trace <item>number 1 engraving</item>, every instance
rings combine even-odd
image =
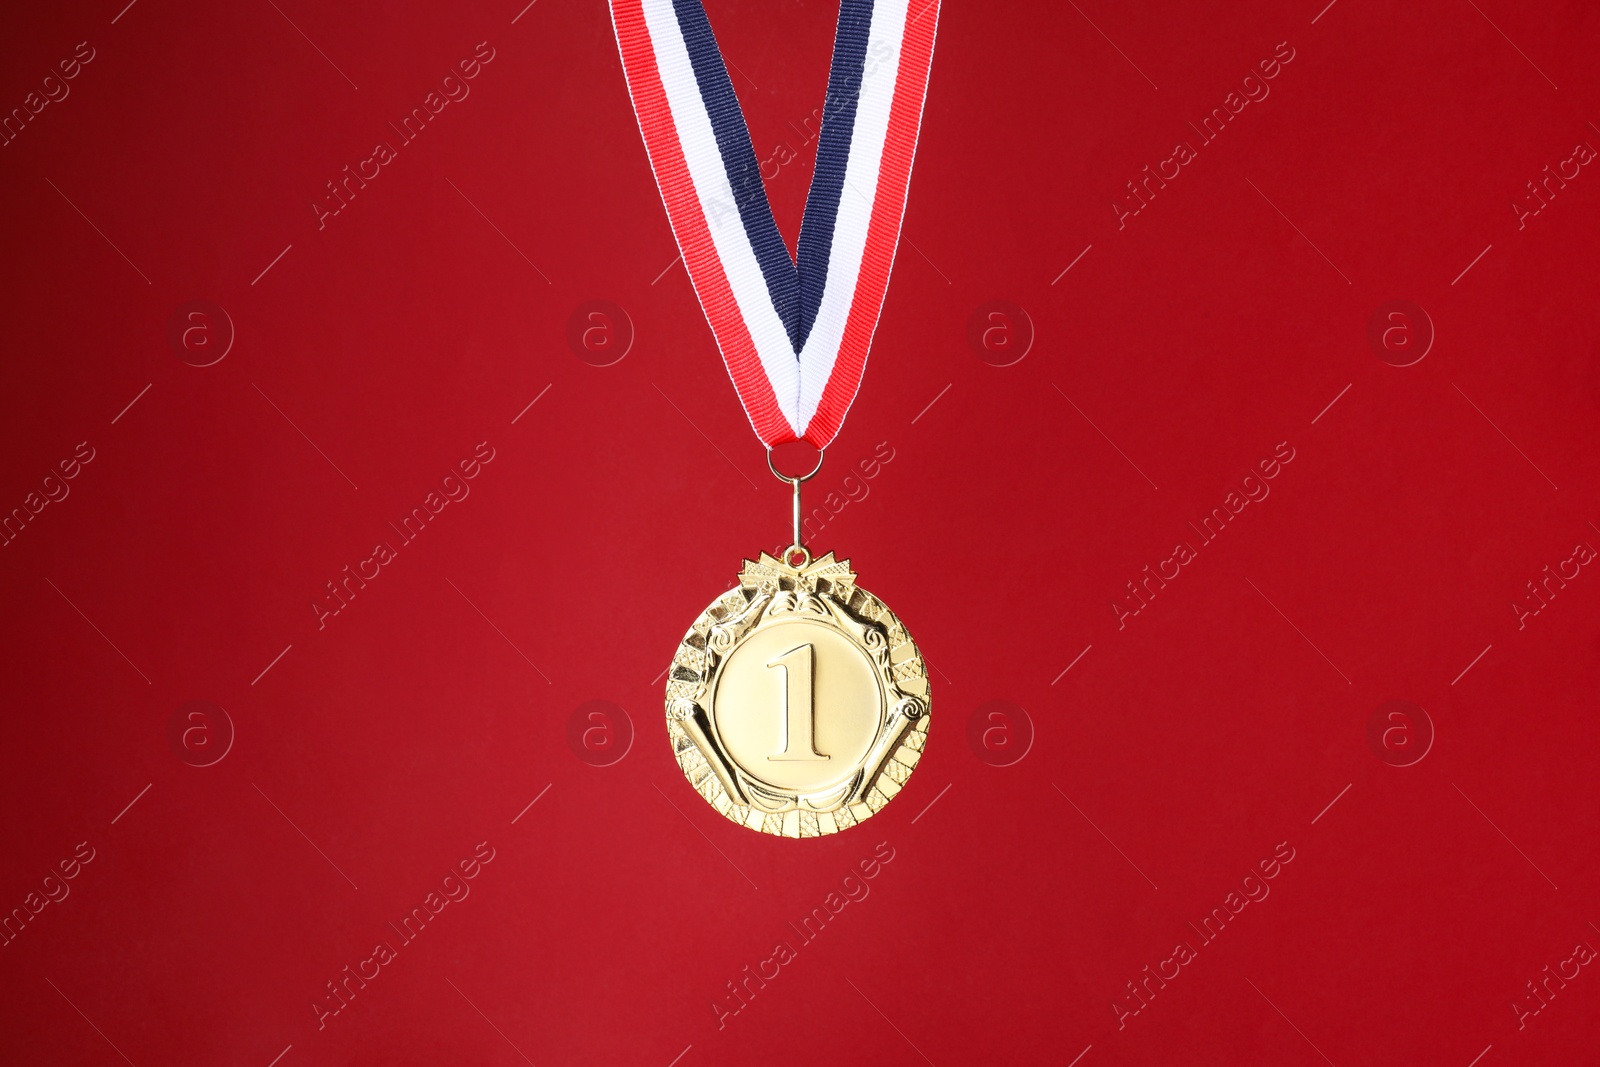
[[[814,746],[813,645],[803,643],[770,660],[765,667],[781,669],[784,679],[784,746],[781,752],[767,757],[770,761],[825,761],[832,757],[817,752]]]

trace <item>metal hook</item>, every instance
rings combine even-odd
[[[801,493],[802,479],[794,478],[790,479],[793,489],[793,537],[792,546],[797,548],[802,547],[802,508]]]
[[[810,562],[810,553],[802,543],[802,484],[812,478],[819,472],[825,457],[825,450],[819,449],[818,461],[811,471],[805,475],[792,477],[784,475],[778,472],[772,458],[772,448],[767,449],[768,468],[774,476],[790,485],[793,492],[792,516],[793,520],[793,541],[784,554],[784,562],[789,563],[791,558],[798,555],[803,559],[799,566],[803,567]]]
[[[769,446],[766,453],[769,469],[773,475],[781,481],[789,482],[796,480],[803,482],[809,480],[819,472],[825,457],[825,449],[819,449],[817,463],[810,472],[795,479],[778,472],[773,462],[772,450]]]

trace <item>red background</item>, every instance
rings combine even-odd
[[[0,154],[6,217],[0,509],[20,507],[82,440],[96,457],[0,551],[5,630],[0,909],[20,908],[81,841],[95,857],[0,950],[0,1057],[15,1063],[615,1063],[1548,1064],[1593,1059],[1600,980],[1585,967],[1534,1014],[1526,983],[1599,938],[1595,777],[1600,581],[1584,569],[1520,627],[1512,602],[1583,543],[1597,546],[1595,243],[1600,181],[1587,166],[1521,226],[1512,204],[1581,142],[1599,146],[1593,5],[1302,3],[948,5],[943,17],[900,253],[863,390],[811,498],[818,504],[882,441],[894,456],[820,534],[908,624],[935,672],[930,746],[904,795],[860,829],[797,843],[735,828],[693,796],[665,745],[659,677],[683,631],[751,553],[785,541],[788,499],[764,467],[683,273],[632,114],[604,5],[567,0],[328,8],[298,0],[222,5],[111,1],[8,9],[0,103],[9,113],[84,39],[95,56]],[[786,140],[800,155],[768,183],[782,230],[794,239],[811,163],[793,128],[822,101],[834,7],[708,2],[762,156]],[[494,50],[470,87],[321,229],[311,204],[483,40]],[[483,441],[496,458],[322,630],[310,604]],[[1283,441],[1295,458],[1145,609],[1121,622],[1111,604]],[[485,840],[496,858],[321,1030],[314,1000]],[[895,856],[810,946],[720,1027],[712,1004],[882,841]],[[1283,842],[1295,859],[1137,1015],[1127,989]],[[598,698],[625,708],[638,737],[620,763],[591,767],[566,740],[573,709]],[[991,699],[1025,708],[1037,736],[1022,762],[997,768],[967,745],[968,716]],[[597,298],[623,307],[637,336],[620,363],[593,367],[565,339],[573,309]],[[224,360],[195,368],[168,339],[169,321],[193,299],[224,307],[237,334]],[[1035,337],[1020,363],[992,367],[968,341],[969,321],[990,300],[1025,308]],[[1282,42],[1295,56],[1210,145],[1189,130]],[[1112,202],[1181,138],[1199,155],[1120,228]],[[1368,321],[1394,299],[1425,309],[1403,324],[1425,359],[1396,368],[1368,340]],[[170,725],[192,699],[223,707],[236,735],[219,763],[184,762],[226,733],[216,712],[186,750]],[[1368,720],[1391,699],[1421,706],[1436,736],[1420,763],[1421,716],[1375,747]]]

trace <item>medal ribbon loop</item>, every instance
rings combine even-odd
[[[897,245],[921,119],[939,11],[939,0],[842,0],[814,171],[794,258],[777,230],[742,110],[700,0],[611,0],[613,24],[636,116],[685,266],[751,425],[766,447],[799,439],[824,449],[837,434],[858,389],[883,303]]]

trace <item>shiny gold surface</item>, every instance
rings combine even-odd
[[[673,660],[666,691],[667,724],[674,752],[688,780],[705,799],[730,820],[759,831],[793,838],[833,833],[871,816],[899,791],[919,759],[928,731],[929,689],[926,668],[907,630],[881,601],[856,585],[849,563],[828,555],[794,565],[763,554],[758,562],[745,561],[737,586],[713,602],[689,630]]]

